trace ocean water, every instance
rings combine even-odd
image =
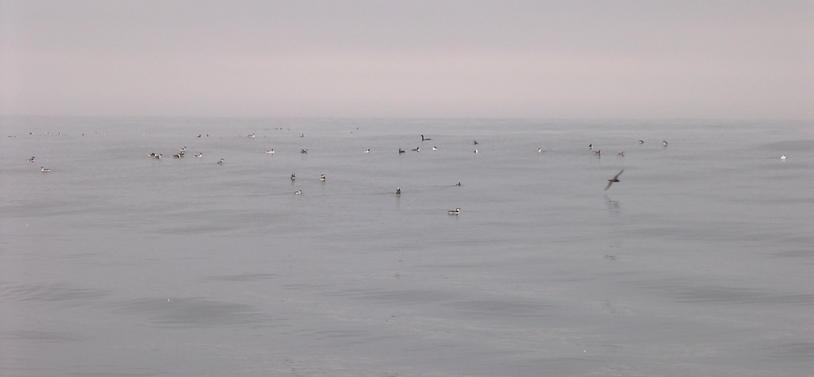
[[[742,121],[405,120],[105,118],[5,118],[0,131],[0,376],[9,376],[740,376],[814,376],[814,126],[810,122]],[[621,182],[603,192],[606,180],[624,168]],[[187,157],[178,161],[169,156],[187,145]],[[585,148],[590,142],[604,152],[599,159]],[[165,154],[161,161],[144,157],[151,151]],[[462,207],[461,216],[449,216],[447,209]],[[420,143],[422,132],[433,140]]]

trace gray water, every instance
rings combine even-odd
[[[321,120],[2,118],[0,173],[0,376],[812,376],[814,365],[814,126],[803,122],[430,120]],[[604,192],[605,181],[623,167],[622,181]],[[408,150],[419,145],[420,132],[432,138],[419,154]],[[189,146],[186,159],[169,157],[182,145]],[[585,148],[589,142],[605,152],[599,160]],[[166,155],[160,162],[144,157],[151,151]],[[464,210],[460,217],[446,214],[455,206]],[[40,165],[54,170],[41,175]]]

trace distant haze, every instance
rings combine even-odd
[[[355,117],[618,117],[814,118],[814,1],[320,1],[120,1],[92,0],[62,1],[0,0],[0,114],[76,115],[322,116]]]

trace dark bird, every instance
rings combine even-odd
[[[424,141],[428,141],[432,140],[431,138],[427,138],[422,134],[420,135],[422,143]]]
[[[37,156],[33,156],[33,155],[27,160],[32,163],[35,161],[36,157]]]
[[[224,159],[222,158],[217,162],[217,166],[218,165],[222,166],[224,163]]]
[[[290,181],[293,183],[296,179],[296,176],[294,172],[293,171],[290,177]]]
[[[325,174],[321,174],[320,177],[320,181],[324,183],[325,181],[326,183],[327,178]]]
[[[641,139],[639,139],[638,142],[640,144],[644,144],[645,142],[645,140]]]
[[[473,145],[477,145],[480,143],[476,140],[473,140]]]
[[[606,187],[605,186],[605,190],[607,190],[611,187],[613,183],[617,183],[620,182],[619,178],[624,171],[624,169],[622,169],[613,177],[609,179],[608,178],[608,183]]]
[[[300,153],[303,154],[307,154],[308,152],[308,150],[304,148],[301,148],[301,149]]]
[[[459,180],[455,186],[460,187],[462,186],[462,184]]]
[[[401,154],[405,153],[405,150],[401,148],[399,148],[398,151],[399,154]]]
[[[401,194],[401,190],[400,187],[397,187],[396,192],[395,190],[395,195],[398,196],[402,195]]]
[[[420,146],[412,149],[411,150],[415,152],[420,152],[421,149]]]

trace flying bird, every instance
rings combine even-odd
[[[608,178],[608,183],[606,187],[605,186],[605,190],[607,190],[611,187],[613,183],[617,183],[620,182],[619,178],[624,171],[624,169],[622,169],[613,177],[609,179]]]

